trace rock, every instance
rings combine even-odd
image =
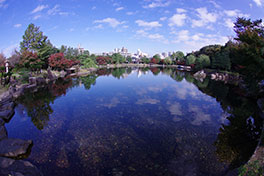
[[[0,106],[1,106],[12,101],[12,94],[11,94],[8,92],[10,91],[6,92],[2,94],[1,93],[0,100]]]
[[[200,78],[205,79],[206,77],[206,73],[202,70],[197,72],[194,74],[195,79],[196,78]]]
[[[58,77],[64,78],[66,76],[66,72],[63,70],[60,72],[60,76]]]
[[[7,138],[7,133],[6,129],[4,125],[1,125],[0,128],[0,141],[6,138]]]
[[[36,80],[37,85],[43,84],[47,83],[46,82],[45,78],[41,77],[37,77]]]
[[[216,75],[215,74],[211,74],[211,79],[214,79],[212,80],[216,79]]]
[[[5,121],[4,120],[0,118],[0,126],[4,125],[5,123]]]
[[[13,116],[15,112],[14,113],[14,109],[12,109],[10,110],[1,111],[0,114],[0,119],[1,117],[4,121],[9,122]]]
[[[48,68],[47,71],[48,76],[46,77],[50,80],[55,80],[56,78],[57,77],[53,74],[52,73],[50,68]]]
[[[28,89],[32,89],[36,87],[38,85],[35,84],[31,84],[33,85],[29,85],[25,88]]]
[[[15,158],[20,157],[24,155],[26,155],[30,153],[30,150],[33,144],[34,143],[30,140],[14,139],[6,138],[8,139],[2,139],[4,140],[0,141],[0,156],[5,157]]]
[[[1,107],[0,105],[0,111],[11,110],[15,107],[15,106],[14,102],[7,102],[7,103],[2,105]]]
[[[31,163],[27,161],[15,160],[7,158],[0,157],[0,175],[7,176],[42,176],[43,174],[38,170],[36,166],[32,165]]]
[[[30,77],[29,80],[29,84],[32,85],[37,83],[36,78],[37,77]]]

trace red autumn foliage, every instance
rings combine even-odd
[[[58,81],[52,85],[52,94],[53,96],[57,96],[66,95],[67,89],[72,86],[72,79],[68,79],[70,80],[66,80]]]
[[[111,70],[106,68],[101,68],[103,69],[98,69],[96,72],[96,74],[100,76],[103,75],[110,75],[111,74]]]
[[[152,58],[150,62],[150,63],[155,64],[157,64],[161,61],[159,59],[153,58]]]
[[[72,67],[74,65],[75,65],[79,63],[79,61],[75,61],[71,60],[65,58],[63,53],[58,53],[51,55],[48,60],[49,60],[49,66],[53,68],[53,69],[60,70],[61,70]]]
[[[33,71],[35,71],[40,70],[42,66],[42,62],[39,58],[37,54],[38,53],[36,53],[29,51],[25,50],[21,55],[21,57],[19,63],[20,66],[27,68]]]
[[[96,62],[100,65],[105,65],[111,63],[112,59],[109,57],[100,56],[96,57]]]
[[[159,73],[160,71],[160,69],[156,67],[151,67],[150,69],[153,74],[155,75]]]
[[[179,65],[185,65],[185,62],[177,61],[176,64]]]

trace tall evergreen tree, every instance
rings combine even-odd
[[[35,52],[44,47],[50,43],[47,39],[48,37],[44,35],[42,31],[39,30],[40,27],[38,27],[31,23],[27,28],[23,36],[23,39],[21,43],[20,41],[20,45],[21,53],[26,50],[30,51]]]

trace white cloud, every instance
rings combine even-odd
[[[33,14],[39,12],[40,12],[45,9],[48,8],[48,5],[41,5],[37,6],[34,10],[32,10],[31,14]]]
[[[48,10],[47,14],[50,15],[55,15],[60,12],[59,6],[60,7],[58,4],[56,5],[51,9]]]
[[[98,29],[103,29],[103,25],[101,24],[98,25],[93,28]]]
[[[15,24],[14,26],[15,28],[19,28],[23,25],[19,24]]]
[[[241,13],[240,10],[234,9],[236,10],[224,10],[225,15],[227,15],[229,17],[247,17],[247,18],[251,15]]]
[[[93,5],[92,10],[95,10],[96,8],[96,6],[94,6]]]
[[[213,0],[209,0],[209,3],[214,4],[212,5],[216,8],[220,8],[222,7]]]
[[[94,23],[107,23],[108,24],[113,28],[117,27],[119,25],[124,24],[124,22],[119,22],[117,19],[113,18],[104,18],[106,19],[99,20],[95,20]]]
[[[263,0],[253,0],[256,4],[258,6],[262,6]]]
[[[168,1],[162,2],[162,0],[155,0],[155,1],[150,3],[150,4],[143,6],[143,8],[154,8],[161,7],[165,7],[169,6],[170,2]]]
[[[152,40],[156,40],[166,44],[170,43],[169,42],[163,35],[157,33],[153,34],[150,34],[144,30],[138,30],[137,32],[136,30],[136,34],[139,36],[141,36]]]
[[[136,31],[136,34],[139,35],[144,36],[144,37],[148,35],[149,34],[145,31],[143,30],[140,30]]]
[[[118,7],[120,8],[116,8],[115,11],[119,11],[124,10],[124,7]]]
[[[139,25],[137,26],[145,27],[146,29],[150,29],[160,27],[163,25],[161,24],[157,21],[148,22],[141,20],[136,20],[135,23]]]
[[[186,13],[186,10],[181,8],[178,8],[176,9],[177,13]]]
[[[157,33],[156,34],[152,34],[148,35],[148,38],[153,39],[164,39],[164,36]]]
[[[70,28],[69,31],[69,32],[73,32],[75,29],[74,28]]]
[[[182,30],[178,33],[178,37],[177,37],[179,41],[188,41],[190,39],[189,32],[188,30]]]
[[[10,57],[13,51],[19,47],[19,44],[15,44],[11,45],[6,48],[4,48],[2,52],[3,52],[3,53],[6,57]]]
[[[41,15],[35,15],[33,18],[33,20],[36,20],[42,17]]]
[[[161,16],[160,21],[164,21],[168,18],[166,17],[162,17]]]
[[[176,25],[177,26],[183,26],[185,22],[186,17],[187,18],[185,14],[174,14],[169,20],[169,26],[171,26],[171,27]]]
[[[218,17],[218,14],[214,13],[210,13],[206,10],[208,9],[204,7],[205,8],[200,8],[196,9],[197,15],[200,19],[198,20],[192,20],[192,27],[201,27],[209,23],[215,23]]]
[[[232,19],[226,19],[225,22],[225,26],[232,30],[233,30],[234,24]]]
[[[5,4],[6,0],[0,0],[0,8],[7,8],[8,6],[8,4]]]

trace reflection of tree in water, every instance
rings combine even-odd
[[[26,110],[28,115],[31,119],[32,123],[40,130],[44,129],[45,126],[47,126],[49,119],[50,115],[53,113],[53,109],[52,109],[50,104],[53,103],[56,98],[66,93],[67,88],[71,86],[71,81],[70,79],[68,80],[59,80],[54,83],[43,88],[39,88],[37,92],[27,91],[23,96],[18,99],[18,103],[22,105]]]
[[[78,79],[81,80],[82,84],[84,85],[85,89],[89,90],[91,87],[91,86],[96,84],[96,80],[98,76],[94,75],[87,75],[89,76],[81,77]]]
[[[114,69],[113,69],[111,73],[113,77],[114,75],[114,77],[119,79],[124,75],[122,74],[126,73],[126,68],[116,68]]]
[[[257,104],[257,99],[241,95],[245,91],[241,90],[236,86],[224,84],[225,83],[209,80],[208,86],[200,86],[198,83],[194,82],[201,91],[215,98],[221,105],[224,111],[230,114],[227,118],[229,122],[226,126],[223,124],[218,135],[215,145],[217,149],[216,152],[220,160],[229,164],[231,168],[236,168],[248,161],[254,152],[259,140],[261,134],[262,128],[262,120],[259,114],[260,111]]]
[[[176,71],[172,72],[172,74],[170,76],[171,78],[178,82],[184,81],[183,80],[185,76],[185,72],[177,71]]]
[[[159,74],[161,70],[160,69],[160,68],[155,67],[151,67],[150,69],[153,74],[154,76],[155,74],[155,76]]]

